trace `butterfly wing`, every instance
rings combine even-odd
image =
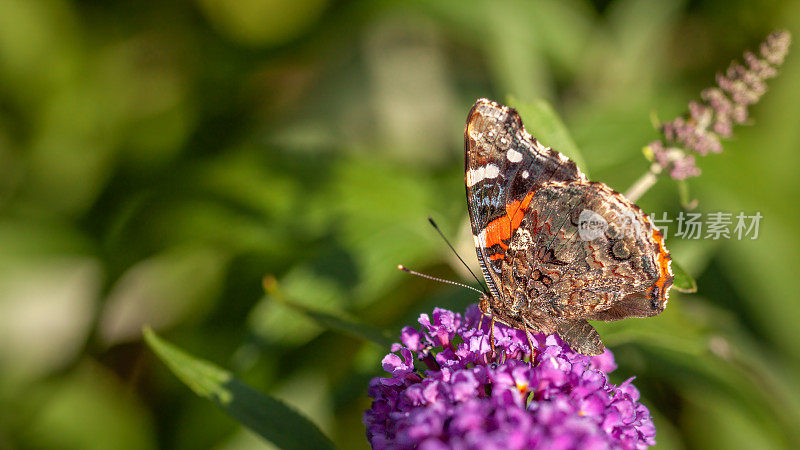
[[[501,283],[501,264],[511,239],[529,208],[533,193],[541,186],[552,181],[586,181],[585,177],[573,162],[559,153],[542,145],[525,131],[520,117],[515,110],[486,99],[479,99],[469,112],[465,129],[465,179],[470,218],[479,261],[485,278],[493,295],[497,298],[502,298],[497,286]]]
[[[529,328],[557,332],[574,350],[587,354],[600,354],[604,348],[597,332],[586,320],[617,320],[628,317],[645,317],[657,315],[666,307],[672,279],[669,254],[664,245],[662,234],[638,207],[602,183],[570,183],[550,182],[537,190],[519,229],[512,239],[501,269],[501,279],[513,306]]]
[[[669,254],[664,246],[662,234],[638,207],[602,183],[556,183],[547,183],[535,193],[520,228],[510,243],[510,249],[501,271],[503,281],[514,289],[513,298],[528,300],[522,307],[543,318],[566,320],[585,318],[605,320],[634,316],[641,317],[656,315],[665,308],[672,279]]]

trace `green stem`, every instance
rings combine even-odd
[[[634,203],[657,182],[659,173],[661,172],[661,167],[656,164],[652,164],[648,171],[643,174],[625,193],[625,197]]]

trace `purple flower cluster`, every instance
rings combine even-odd
[[[721,138],[729,138],[732,134],[734,124],[742,124],[748,119],[747,108],[758,101],[766,91],[765,80],[777,76],[777,68],[783,63],[791,41],[790,33],[786,31],[777,31],[770,34],[760,47],[759,56],[747,51],[744,56],[746,66],[734,61],[724,74],[717,74],[717,86],[704,90],[701,94],[702,102],[693,101],[689,105],[689,112],[686,116],[678,117],[662,125],[661,130],[664,141],[655,141],[649,145],[658,171],[664,171],[675,179],[684,179],[700,175],[700,171],[695,164],[695,156],[687,153],[691,151],[701,156],[722,151]]]
[[[629,379],[618,386],[609,383],[606,373],[616,370],[613,355],[608,350],[602,355],[590,357],[575,353],[555,335],[534,334],[532,361],[524,360],[531,352],[524,332],[499,324],[494,325],[495,352],[490,345],[489,319],[478,329],[481,314],[474,305],[463,315],[436,308],[430,318],[426,313],[420,316],[421,331],[411,327],[402,329],[401,340],[383,360],[383,368],[392,376],[387,378],[376,377],[370,382],[369,395],[375,400],[364,415],[368,440],[375,449],[438,449],[453,448],[476,449],[518,449],[527,448],[566,449],[645,448],[654,444],[655,429],[647,408],[638,401],[640,395]]]

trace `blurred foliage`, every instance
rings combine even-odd
[[[238,449],[271,447],[180,384],[142,343],[141,326],[148,324],[179,346],[231,370],[241,380],[302,412],[341,448],[366,447],[361,415],[367,406],[366,387],[387,348],[364,339],[388,328],[393,335],[435,305],[461,310],[476,299],[473,293],[407,276],[395,269],[398,263],[439,276],[468,279],[425,220],[431,214],[470,263],[476,265],[467,223],[463,183],[463,120],[475,98],[514,99],[525,115],[554,109],[562,120],[527,125],[579,150],[592,177],[623,191],[648,167],[640,148],[656,136],[649,117],[672,118],[733,59],[778,27],[800,36],[800,4],[791,1],[563,0],[348,2],[259,0],[174,2],[69,2],[65,0],[0,0],[0,448]],[[598,325],[620,364],[615,382],[633,375],[655,417],[660,448],[795,448],[800,446],[800,299],[796,287],[800,185],[795,174],[800,164],[800,61],[792,48],[784,70],[752,113],[754,126],[741,128],[722,154],[701,159],[703,175],[689,183],[700,212],[762,213],[758,240],[667,240],[673,255],[698,282],[698,294],[674,294],[661,317]],[[676,216],[681,207],[678,184],[663,179],[638,202],[646,210]],[[266,274],[276,277],[282,299],[261,289]],[[343,318],[356,318],[360,327],[351,330]]]
[[[198,395],[212,401],[232,417],[277,446],[284,449],[333,449],[332,442],[324,436],[316,426],[280,401],[254,390],[234,377],[231,373],[205,361],[192,357],[159,337],[149,327],[145,327],[143,332],[145,340],[152,350],[170,367],[172,371]]]

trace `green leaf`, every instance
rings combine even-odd
[[[386,331],[377,327],[362,323],[349,316],[342,313],[330,313],[312,309],[295,303],[287,302],[287,305],[300,311],[317,322],[320,326],[336,330],[355,337],[370,341],[384,347],[390,346],[394,341]]]
[[[388,347],[395,341],[387,330],[361,322],[341,311],[324,311],[312,306],[301,304],[287,299],[279,289],[277,281],[268,275],[264,280],[264,287],[270,298],[300,312],[318,323],[321,327],[335,330],[359,338],[370,341],[383,347]]]
[[[214,402],[230,416],[277,446],[284,449],[334,449],[332,442],[313,423],[285,404],[278,400],[255,390],[237,379],[229,372],[203,360],[195,358],[162,339],[148,327],[143,330],[144,338],[149,346],[174,374],[198,395]]]
[[[693,293],[697,292],[697,283],[674,259],[671,262],[671,268],[674,276],[673,283],[674,288],[683,293]]]
[[[585,161],[581,153],[563,122],[550,104],[541,98],[530,102],[522,103],[510,95],[506,102],[517,109],[522,118],[528,132],[535,136],[542,143],[562,153],[572,159],[588,177]]]

